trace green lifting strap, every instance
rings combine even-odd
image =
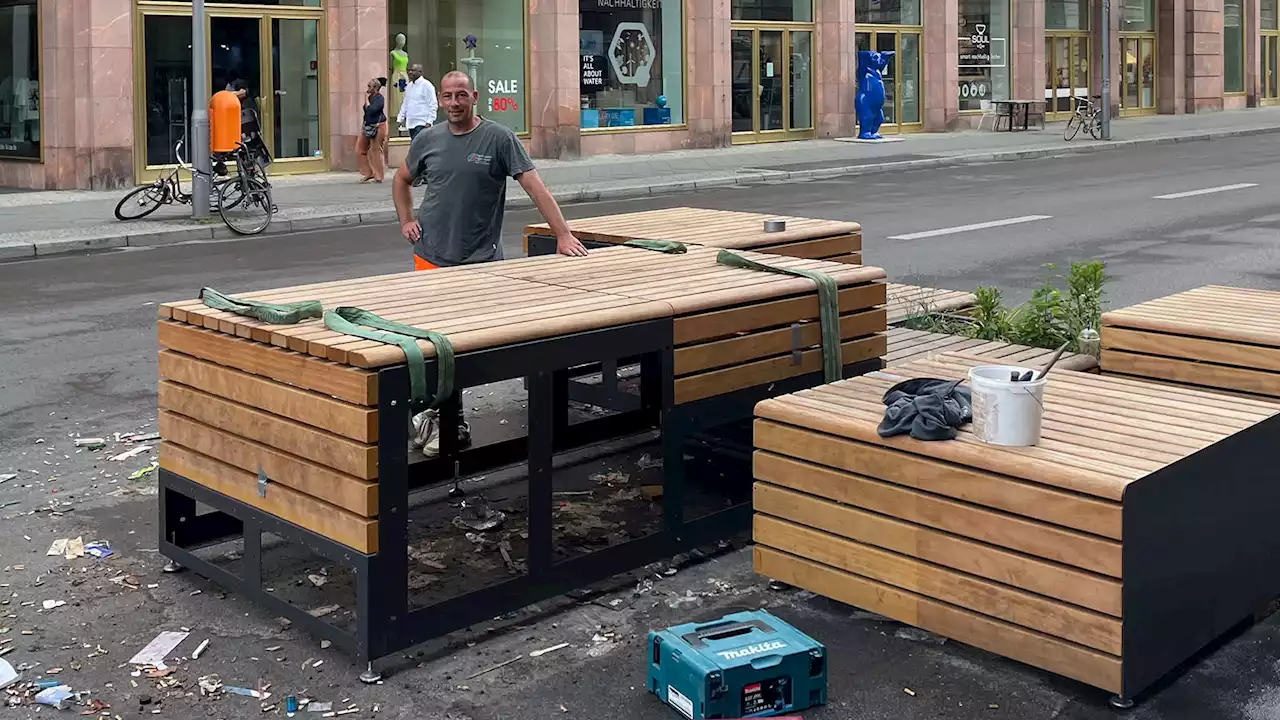
[[[307,301],[285,304],[274,304],[241,299],[226,295],[212,288],[206,287],[201,289],[199,299],[207,306],[211,308],[253,318],[272,325],[285,325],[296,324],[308,318],[322,317],[323,309],[321,303],[314,301]]]
[[[454,393],[455,365],[454,349],[448,338],[442,334],[405,325],[384,319],[371,312],[354,307],[340,307],[324,313],[324,324],[329,330],[365,339],[399,346],[405,354],[410,376],[411,401],[416,405],[425,405],[435,410]],[[428,403],[424,356],[417,339],[427,340],[434,346],[437,360],[438,376],[435,396]]]
[[[830,275],[821,272],[772,266],[753,261],[726,250],[721,250],[717,256],[717,263],[726,266],[770,272],[801,277],[812,280],[817,284],[820,313],[821,341],[823,360],[824,382],[830,383],[842,379],[842,356],[837,283]]]
[[[621,243],[625,246],[656,251],[666,254],[684,254],[688,251],[684,244],[674,241],[653,240],[639,239],[635,239]]]

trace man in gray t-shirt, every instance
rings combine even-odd
[[[584,247],[572,236],[558,206],[540,178],[522,144],[510,129],[475,115],[477,95],[467,74],[455,71],[445,75],[440,88],[440,103],[449,120],[422,131],[412,142],[404,167],[399,169],[393,183],[393,195],[405,239],[414,244],[415,264],[422,269],[503,259],[501,238],[508,177],[515,178],[530,196],[558,239],[558,252],[568,255],[586,255]],[[411,213],[413,183],[425,180],[425,196],[415,218]]]
[[[540,179],[527,152],[511,130],[474,114],[478,96],[468,74],[456,71],[446,74],[440,84],[439,101],[449,120],[422,131],[412,140],[406,161],[393,178],[393,197],[404,238],[414,246],[415,269],[428,270],[440,267],[484,262],[503,259],[501,240],[508,177],[515,178],[535,204],[557,238],[557,251],[563,255],[586,256],[585,247],[572,235],[555,200]],[[439,455],[439,422],[431,410],[414,417],[414,440],[428,458]],[[415,218],[412,208],[412,187],[418,179],[425,182],[425,196]],[[459,446],[470,442],[469,426],[461,420],[461,408],[455,396],[455,404],[459,409]]]

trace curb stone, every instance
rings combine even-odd
[[[1107,142],[1103,141],[942,156],[911,160],[791,171],[777,171],[723,174],[701,179],[651,184],[638,183],[602,188],[582,188],[552,193],[560,204],[575,204],[607,200],[620,200],[746,185],[758,185],[790,180],[811,180],[850,177],[893,171],[900,172],[983,163],[1038,159],[1059,156],[1088,154],[1146,146],[1175,144],[1280,133],[1280,126],[1173,135]],[[174,225],[118,234],[93,233],[79,237],[29,241],[0,239],[0,261],[127,247],[153,247],[210,239],[248,239],[223,226]],[[330,215],[311,214],[293,219],[275,219],[263,236],[347,226],[393,224],[396,220],[395,210],[378,208],[360,211],[348,210]],[[507,209],[534,208],[533,200],[522,194],[507,199]]]

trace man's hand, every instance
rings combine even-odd
[[[587,249],[572,234],[566,233],[557,238],[557,253],[562,255],[583,257],[588,255]]]
[[[416,219],[401,224],[401,231],[404,238],[411,244],[415,244],[421,237],[421,226]]]

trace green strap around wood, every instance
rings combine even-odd
[[[717,263],[732,267],[756,270],[806,278],[814,281],[817,285],[820,313],[821,343],[823,360],[824,382],[830,383],[842,379],[842,356],[838,296],[838,286],[834,278],[825,273],[809,270],[777,267],[753,261],[726,250],[721,250],[717,256]]]
[[[212,288],[206,287],[201,289],[199,299],[207,306],[211,308],[253,318],[274,325],[284,325],[295,324],[308,318],[321,317],[323,310],[321,303],[313,301],[307,301],[285,304],[274,304],[241,299],[226,295]]]
[[[685,254],[687,251],[686,245],[675,241],[652,240],[640,239],[635,239],[621,243],[625,246],[656,251],[668,254]]]
[[[437,408],[453,394],[455,371],[454,349],[448,338],[442,334],[405,325],[384,319],[371,312],[354,307],[340,307],[324,313],[324,324],[329,330],[365,339],[399,346],[405,354],[409,371],[411,401],[417,405],[426,405],[432,409]],[[434,347],[437,361],[438,375],[435,397],[428,401],[424,354],[416,342],[420,339],[429,341]]]

